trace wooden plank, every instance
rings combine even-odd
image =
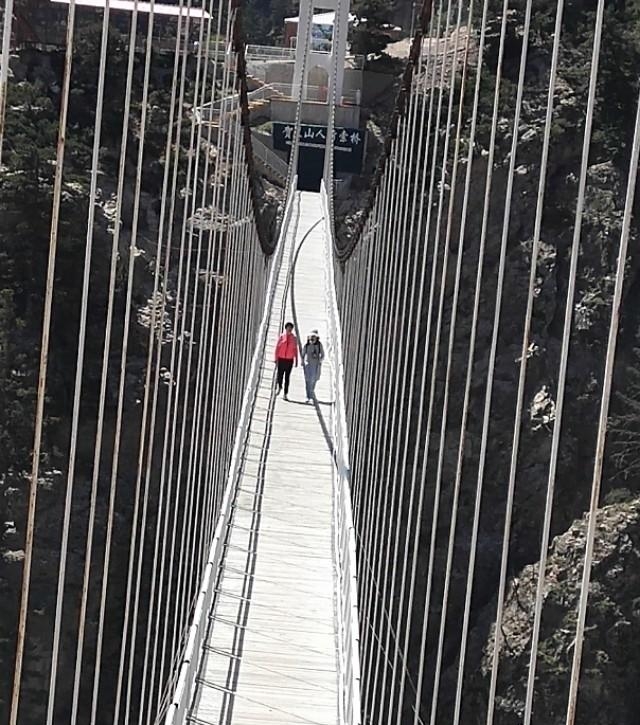
[[[338,695],[336,593],[333,529],[333,460],[326,432],[332,429],[332,405],[321,405],[324,429],[314,405],[306,404],[302,367],[293,370],[289,402],[273,396],[273,348],[282,318],[292,319],[291,299],[284,299],[290,257],[301,239],[322,213],[319,194],[301,193],[296,234],[289,234],[269,326],[269,338],[262,366],[262,376],[245,449],[241,475],[225,545],[223,563],[210,616],[210,625],[189,720],[200,725],[259,725],[336,725],[338,721]],[[296,312],[304,339],[309,329],[318,329],[322,339],[327,328],[322,229],[320,224],[306,241],[298,257],[294,283]],[[315,392],[321,401],[330,401],[331,363],[327,360]]]

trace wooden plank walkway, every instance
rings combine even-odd
[[[227,535],[225,556],[210,617],[210,626],[189,721],[209,725],[309,724],[334,725],[339,722],[334,537],[333,463],[326,431],[331,430],[330,361],[326,362],[316,390],[319,405],[306,404],[302,367],[294,368],[288,402],[274,396],[273,345],[286,320],[293,319],[288,270],[301,239],[322,214],[320,194],[300,193],[293,213],[271,315],[261,378],[249,431],[240,481]],[[310,329],[317,328],[322,339],[327,328],[324,263],[324,224],[319,224],[307,238],[298,254],[293,281],[295,313],[303,341]]]

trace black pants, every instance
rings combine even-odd
[[[284,394],[288,395],[291,372],[293,365],[293,360],[278,359],[277,366],[277,384],[278,390],[282,389],[283,379],[284,376]]]

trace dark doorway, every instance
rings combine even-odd
[[[298,171],[298,189],[304,191],[320,191],[320,187],[323,174],[325,150],[324,148],[310,147],[299,146]]]

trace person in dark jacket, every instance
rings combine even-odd
[[[275,350],[275,361],[277,368],[277,378],[276,382],[278,395],[282,389],[284,380],[284,399],[288,401],[288,395],[291,371],[294,365],[297,367],[298,363],[298,340],[293,332],[294,326],[291,322],[285,323],[285,331],[278,339]]]
[[[304,368],[307,402],[311,402],[315,394],[315,386],[321,374],[321,368],[324,357],[324,350],[318,334],[318,330],[312,330],[304,346],[302,357]]]

